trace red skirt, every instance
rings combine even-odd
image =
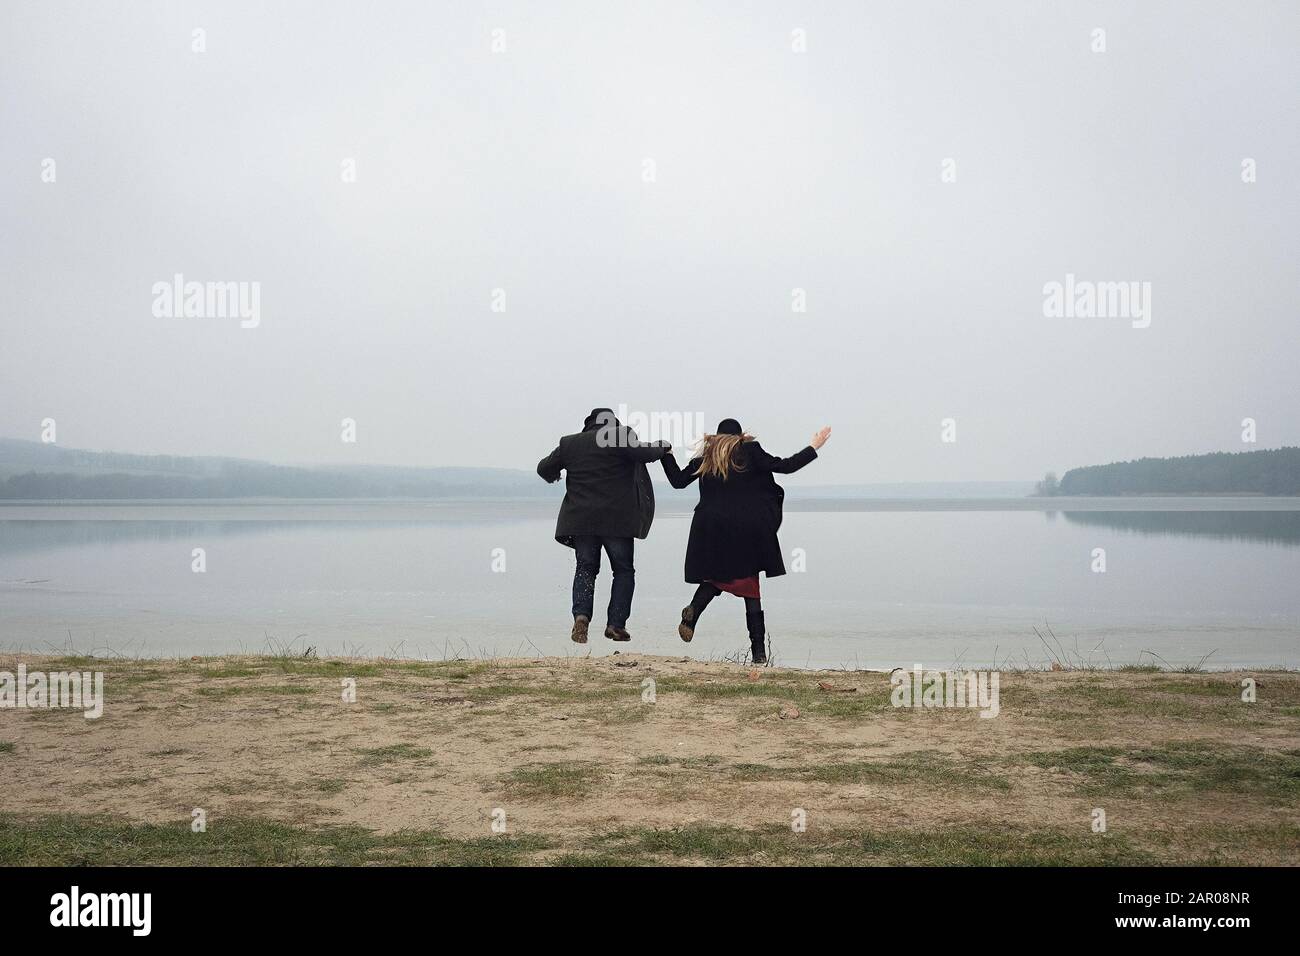
[[[720,590],[740,597],[760,599],[759,578],[756,574],[751,576],[727,582],[716,581],[712,580],[708,582]]]

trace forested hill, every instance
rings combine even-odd
[[[91,500],[231,498],[554,497],[563,489],[545,485],[534,473],[521,470],[460,467],[423,468],[357,465],[325,466],[284,466],[251,460],[211,457],[154,456],[73,450],[34,442],[0,439],[0,499],[74,499]]]
[[[1143,495],[1147,494],[1186,495],[1204,494],[1289,496],[1300,495],[1300,447],[1285,447],[1280,449],[1233,453],[1216,453],[1168,458],[1144,458],[1132,461],[1076,468],[1066,472],[1052,493],[1063,495]]]

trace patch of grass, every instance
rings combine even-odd
[[[209,818],[207,833],[192,834],[188,819],[164,824],[137,824],[110,817],[63,815],[23,815],[0,812],[0,866],[311,865],[507,866],[541,864],[571,867],[647,866],[690,863],[815,866],[912,865],[959,866],[1067,866],[1179,864],[1202,865],[1258,865],[1300,841],[1300,827],[1295,824],[1173,827],[1134,833],[1093,834],[1086,826],[1059,828],[1004,825],[925,828],[824,830],[814,825],[801,834],[780,823],[752,829],[702,823],[674,829],[627,827],[592,836],[548,860],[537,855],[558,845],[539,835],[503,835],[457,840],[434,830],[409,830],[383,835],[355,826],[296,826],[258,818]]]
[[[612,853],[576,852],[578,853],[567,853],[554,857],[548,861],[549,865],[556,867],[587,868],[599,868],[622,867],[630,865],[638,865],[639,861],[633,863],[626,857]]]
[[[1057,769],[1090,774],[1099,772],[1113,767],[1115,759],[1123,755],[1125,751],[1120,747],[1090,747],[1065,748],[1057,751],[1030,753],[1024,757],[1031,765],[1046,769]]]
[[[371,661],[359,661],[325,660],[309,658],[285,658],[275,657],[268,660],[267,671],[287,675],[309,677],[322,677],[340,679],[344,677],[373,677],[383,674],[385,669],[382,663]]]
[[[713,861],[733,861],[751,857],[769,847],[774,847],[788,834],[795,835],[786,827],[771,826],[758,831],[729,826],[697,824],[680,828],[660,829],[645,827],[623,828],[594,839],[592,845],[608,854],[622,857],[631,862],[644,862],[645,858],[667,857]]]
[[[1186,866],[1265,865],[1294,865],[1294,848],[1300,845],[1300,825],[1293,823],[1271,824],[1210,824],[1187,829],[1173,828],[1155,830],[1144,835],[1144,840],[1165,860]]]
[[[697,757],[678,757],[659,754],[661,755],[651,755],[639,758],[637,762],[640,766],[663,767],[673,766],[688,770],[697,769],[712,769],[726,764],[725,758],[710,754]]]
[[[259,781],[246,778],[215,784],[211,788],[216,792],[230,796],[241,796],[258,792],[261,787],[265,786],[266,781]]]
[[[1149,689],[1162,692],[1214,698],[1226,698],[1240,702],[1242,689],[1239,685],[1221,680],[1208,679],[1199,681],[1185,680],[1160,680],[1149,685]]]
[[[424,685],[415,681],[399,680],[387,678],[370,681],[367,685],[367,689],[390,691],[405,696],[424,690]]]
[[[119,692],[123,689],[164,680],[170,675],[159,669],[147,668],[119,668],[105,674],[106,691],[110,688]]]
[[[200,676],[217,678],[228,677],[248,677],[267,674],[278,674],[308,677],[340,678],[345,677],[418,677],[462,680],[491,668],[486,664],[468,664],[463,661],[418,661],[363,659],[324,659],[291,655],[266,655],[246,659],[206,658],[196,664]]]
[[[808,781],[830,784],[862,784],[919,785],[944,788],[959,788],[971,787],[1004,791],[1011,789],[1010,781],[1003,776],[992,773],[976,761],[958,761],[933,751],[917,751],[894,757],[868,760],[828,762],[812,765],[786,767],[743,763],[727,768],[735,779],[759,781]]]
[[[259,676],[264,671],[252,667],[235,664],[231,664],[221,667],[203,667],[197,670],[198,676],[207,679],[237,678],[241,679]]]
[[[1064,771],[1072,777],[1080,793],[1121,795],[1153,791],[1174,795],[1212,792],[1246,794],[1274,800],[1293,800],[1300,796],[1300,750],[1272,751],[1254,747],[1232,747],[1196,742],[1188,742],[1148,748],[1086,747],[1026,754],[1028,763],[1044,769]]]
[[[1024,714],[1042,703],[1042,698],[1040,694],[1021,683],[1010,686],[1001,686],[999,692],[999,704],[1002,709]]]
[[[117,657],[98,658],[84,655],[66,655],[42,658],[38,663],[29,663],[28,668],[50,673],[78,671],[83,672],[103,672],[107,681],[111,678],[114,685],[119,687],[136,683],[164,679],[172,669],[171,663],[158,660]]]
[[[117,776],[102,776],[92,781],[81,783],[73,783],[68,786],[68,792],[73,795],[82,796],[93,794],[103,794],[110,791],[127,790],[138,787],[148,787],[158,782],[158,777],[151,775],[121,775]]]
[[[613,706],[604,712],[602,719],[607,724],[625,724],[641,722],[650,718],[655,712],[655,706],[640,702],[638,698],[634,698],[636,702]]]
[[[28,665],[31,667],[49,672],[55,672],[65,670],[94,670],[107,671],[121,665],[121,661],[112,658],[102,659],[86,655],[67,655],[43,659],[39,665]]]
[[[404,760],[416,760],[426,758],[433,755],[433,750],[406,743],[402,743],[388,746],[357,751],[363,758],[361,762],[362,766],[372,766]]]
[[[1288,705],[1300,704],[1300,681],[1260,678],[1257,702],[1248,704],[1241,700],[1240,675],[1198,677],[1191,674],[1183,676],[1162,676],[1142,683],[1116,686],[1107,684],[1104,678],[1095,677],[1061,689],[1060,694],[1066,708],[1049,709],[1042,715],[1050,719],[1073,720],[1078,714],[1077,706],[1099,716],[1137,717],[1147,719],[1173,718],[1218,723],[1243,724],[1268,720],[1275,715],[1287,716]]]
[[[42,720],[56,720],[60,718],[67,718],[72,716],[83,717],[84,709],[65,707],[39,707],[37,708],[27,708],[22,711],[25,719]]]
[[[0,741],[0,754],[7,753],[13,753],[15,750],[15,745],[13,742],[5,741]]]
[[[315,686],[295,685],[279,685],[237,684],[237,685],[214,687],[203,687],[197,688],[196,693],[204,696],[217,697],[258,696],[278,696],[307,695],[316,693],[321,689]]]
[[[525,697],[538,698],[554,702],[582,704],[599,703],[625,698],[629,700],[640,700],[640,685],[592,686],[585,684],[563,685],[535,685],[518,682],[500,682],[475,688],[470,691],[470,699],[476,702],[494,702],[511,697]]]
[[[1276,752],[1254,747],[1220,747],[1189,743],[1134,750],[1127,755],[1130,760],[1152,766],[1189,790],[1243,793],[1279,799],[1300,797],[1300,749]]]
[[[191,866],[296,865],[344,865],[387,864],[430,866],[506,866],[530,863],[533,854],[550,847],[549,841],[537,836],[497,836],[456,840],[433,830],[409,830],[383,835],[355,826],[300,827],[257,818],[209,819],[206,833],[191,833],[189,820],[165,824],[135,824],[111,818],[66,815],[26,816],[0,812],[0,866],[118,866],[163,865]]]
[[[1154,863],[1157,859],[1119,834],[1092,834],[1085,826],[1072,830],[995,825],[988,827],[963,826],[939,829],[821,831],[814,827],[803,833],[794,833],[789,826],[775,824],[751,830],[728,826],[695,825],[674,829],[627,828],[600,835],[589,841],[598,858],[617,860],[621,865],[643,865],[670,862],[694,862],[769,865],[881,865],[1042,866],[1137,865]],[[587,865],[582,856],[572,865]]]
[[[683,800],[702,793],[717,782],[717,774],[725,774],[728,768],[724,758],[714,755],[705,755],[698,757],[679,757],[659,754],[640,757],[637,762],[640,772],[653,778],[655,791],[667,800]]]
[[[742,762],[729,765],[723,757],[712,755],[679,758],[667,755],[651,755],[640,758],[637,763],[660,776],[673,776],[684,771],[713,771],[734,780],[764,782],[810,782],[834,785],[873,784],[896,786],[916,785],[949,789],[971,788],[1006,791],[1011,789],[1011,782],[1004,776],[991,772],[982,762],[957,760],[933,751],[916,751],[893,757],[845,761],[831,761],[812,764],[778,765]]]
[[[600,769],[592,764],[575,761],[552,763],[535,763],[516,768],[502,779],[501,786],[508,795],[521,799],[536,799],[556,797],[568,798],[586,796],[600,779]]]
[[[1109,714],[1153,718],[1189,718],[1210,715],[1195,702],[1172,695],[1151,694],[1149,687],[1118,687],[1108,686],[1099,681],[1087,681],[1065,688],[1060,692],[1068,702],[1080,704],[1094,714],[1105,712]],[[1074,718],[1077,714],[1058,710],[1054,716]]]
[[[488,665],[480,664],[468,665],[463,662],[447,662],[440,665],[433,665],[433,670],[419,670],[415,672],[447,680],[461,682],[468,680],[491,669]]]
[[[703,701],[761,700],[769,705],[762,710],[755,709],[754,714],[773,712],[782,703],[794,703],[805,715],[835,718],[862,718],[893,710],[890,700],[890,686],[885,675],[859,674],[832,682],[858,687],[857,693],[827,692],[816,686],[824,677],[816,675],[763,675],[759,681],[750,681],[741,673],[734,678],[707,682],[671,676],[659,677],[656,690],[660,697],[682,692]]]
[[[486,672],[507,669],[503,666],[497,666],[490,662],[476,662],[452,659],[439,661],[397,661],[387,662],[385,666],[413,674],[432,676],[444,679],[460,679]]]
[[[1257,703],[1262,703],[1268,706],[1278,705],[1283,706],[1293,706],[1300,705],[1300,681],[1290,680],[1284,680],[1266,675],[1257,678],[1256,692],[1258,698]],[[1237,680],[1233,687],[1239,700],[1241,689],[1240,680]],[[1251,675],[1239,675],[1242,677]]]

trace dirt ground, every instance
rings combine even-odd
[[[878,672],[800,671],[624,653],[600,658],[431,662],[235,657],[164,661],[23,656],[0,659],[0,671],[103,670],[106,703],[99,720],[68,709],[0,709],[0,813],[20,822],[57,814],[151,823],[188,823],[194,808],[203,808],[210,828],[227,819],[263,819],[301,826],[355,825],[377,833],[432,829],[455,839],[487,837],[504,818],[506,834],[536,834],[550,841],[535,861],[591,846],[592,837],[612,833],[793,831],[801,812],[807,834],[844,837],[827,861],[856,861],[877,838],[911,834],[932,841],[919,862],[977,862],[961,844],[943,851],[935,841],[983,831],[1056,846],[1045,862],[1300,863],[1300,673],[1024,672],[1000,674],[1000,714],[988,720],[973,710],[892,707],[889,676]],[[1105,838],[1124,852],[1097,858],[1091,848]],[[1247,676],[1256,682],[1254,703],[1240,699]],[[355,680],[355,702],[344,701],[344,681]],[[895,847],[884,862],[914,862]],[[723,851],[707,847],[699,852],[717,862]]]

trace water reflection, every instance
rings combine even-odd
[[[191,541],[209,539],[219,536],[243,536],[264,535],[289,528],[309,526],[307,522],[247,521],[213,522],[137,521],[5,521],[0,524],[0,556],[30,554],[60,549],[123,544],[136,541],[164,543],[178,540]]]
[[[1171,535],[1248,542],[1260,542],[1293,546],[1300,545],[1300,511],[1064,511],[1065,518],[1071,523],[1134,532],[1143,535]],[[1053,513],[1048,512],[1049,521]]]
[[[36,520],[0,520],[0,556],[28,554],[59,549],[122,544],[139,541],[164,543],[178,540],[191,541],[221,537],[249,537],[294,531],[349,528],[356,530],[379,529],[422,524],[471,527],[515,522],[518,518],[506,517],[496,519],[472,517],[462,518],[440,517],[412,521],[252,520],[207,521],[137,520],[54,521]]]

